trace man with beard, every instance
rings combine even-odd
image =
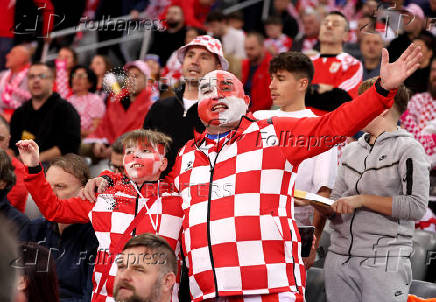
[[[196,38],[186,45],[181,47],[177,52],[178,59],[182,65],[182,71],[185,83],[175,90],[174,96],[155,102],[151,107],[149,112],[146,116],[143,125],[144,129],[152,129],[160,131],[171,137],[173,141],[170,146],[168,154],[168,166],[163,176],[170,172],[179,149],[188,141],[194,137],[194,131],[202,132],[205,129],[198,116],[198,82],[205,74],[217,69],[222,69],[227,70],[229,63],[224,57],[222,47],[220,41],[209,36],[203,35]]]
[[[148,51],[150,53],[159,54],[159,56],[161,67],[164,67],[171,54],[185,43],[186,29],[183,11],[181,7],[177,5],[173,5],[168,8],[165,21],[167,30],[163,31],[155,30],[153,35],[152,42]]]
[[[436,166],[436,57],[433,57],[431,64],[431,68],[429,80],[428,91],[426,92],[414,95],[410,100],[406,111],[400,118],[401,122],[405,129],[414,135],[415,139],[419,141],[423,145],[427,155],[430,157],[432,169]]]
[[[150,234],[143,234],[132,238],[126,243],[120,256],[117,260],[117,272],[114,285],[114,297],[116,302],[169,302],[171,299],[172,288],[175,283],[177,272],[177,264],[174,252],[165,240],[158,236]]]

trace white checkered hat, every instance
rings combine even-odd
[[[126,70],[131,67],[135,67],[139,69],[145,76],[147,78],[149,78],[151,74],[150,67],[149,69],[148,64],[141,60],[137,60],[135,61],[131,61],[124,65],[124,69]]]
[[[186,52],[187,48],[191,46],[202,46],[206,48],[210,52],[217,55],[219,59],[221,66],[223,70],[227,70],[229,66],[229,62],[224,58],[222,48],[221,42],[217,39],[213,38],[208,35],[203,35],[195,38],[191,42],[184,46],[180,47],[177,51],[177,58],[182,65]]]

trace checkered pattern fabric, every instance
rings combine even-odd
[[[290,292],[282,292],[278,293],[264,295],[241,296],[229,297],[223,297],[212,299],[206,300],[209,302],[304,302],[304,299],[302,295]]]
[[[177,83],[181,80],[183,80],[182,71],[182,66],[180,62],[177,57],[177,51],[176,51],[172,53],[165,66],[162,73],[162,78],[166,80],[166,81],[170,87],[175,87]]]
[[[217,55],[223,70],[227,70],[229,66],[229,62],[224,58],[222,46],[220,41],[208,35],[203,35],[195,38],[188,44],[179,48],[177,51],[177,57],[180,63],[183,64],[184,58],[188,47],[193,46],[201,46],[206,48],[210,52]]]
[[[352,98],[356,97],[358,94],[358,88],[362,80],[363,70],[361,62],[347,53],[342,53],[332,57],[324,57],[319,55],[319,54],[311,58],[314,65],[314,77],[312,83],[315,84],[325,84],[333,86],[335,88],[340,88],[348,92]]]
[[[258,123],[246,121],[241,127],[242,133],[231,132],[230,136],[217,141],[205,137],[197,146],[189,142],[181,151],[176,162],[176,170],[179,175],[175,180],[175,185],[182,195],[185,218],[183,222],[183,243],[189,269],[191,295],[194,301],[199,301],[217,296],[254,295],[288,291],[302,293],[305,285],[305,270],[300,254],[301,244],[296,224],[293,218],[291,197],[295,178],[294,168],[283,155],[278,145],[268,145],[266,141],[259,140],[259,131],[275,136],[274,126],[266,122]]]
[[[424,93],[414,95],[410,100],[408,104],[408,108],[405,113],[401,116],[400,120],[406,130],[413,134],[416,140],[418,140],[423,146],[427,155],[432,156],[436,153],[436,146],[435,135],[423,133],[423,129],[432,121],[436,119],[436,100],[433,99],[430,93],[426,92]]]
[[[292,39],[287,36],[288,35],[282,34],[279,38],[275,39],[270,39],[272,38],[265,39],[264,44],[265,48],[268,49],[272,49],[274,54],[276,54],[289,51],[292,46]]]
[[[293,212],[293,201],[292,197],[297,168],[302,160],[314,156],[331,148],[366,125],[373,118],[392,105],[395,89],[384,97],[373,87],[353,101],[322,117],[304,118],[275,117],[270,121],[255,121],[251,114],[243,118],[238,128],[219,140],[208,139],[205,134],[197,135],[180,150],[172,171],[169,176],[182,196],[182,207],[184,211],[182,245],[188,263],[191,295],[194,302],[218,297],[249,295],[258,295],[285,292],[304,294],[305,280],[305,271],[300,252],[301,243]],[[299,143],[292,138],[302,137],[306,142]],[[311,138],[318,139],[317,143],[310,143]]]
[[[178,256],[179,252],[179,240],[183,213],[180,206],[181,200],[179,196],[160,192],[160,188],[168,189],[167,185],[159,183],[145,184],[141,190],[142,198],[137,194],[136,190],[126,177],[109,172],[104,172],[104,174],[111,177],[113,184],[102,194],[98,195],[96,203],[94,204],[76,197],[66,200],[59,200],[53,192],[45,179],[43,172],[36,174],[26,174],[26,186],[44,216],[49,220],[66,223],[82,223],[91,221],[99,244],[92,281],[94,286],[92,302],[108,301],[114,301],[112,296],[114,281],[117,269],[115,261],[118,251],[114,250],[118,242],[135,217],[135,209],[137,204],[136,214],[147,205],[149,211],[144,220],[140,222],[136,228],[136,234],[149,233],[155,233],[166,239]],[[101,279],[109,269],[109,274],[104,284],[100,285]],[[177,301],[176,291],[173,295],[173,301]],[[153,222],[157,226],[156,231],[153,226]],[[177,285],[174,290],[177,291]],[[101,291],[97,292],[101,287]]]
[[[68,102],[72,104],[79,114],[81,119],[81,129],[87,131],[93,131],[95,126],[94,119],[101,118],[103,117],[106,108],[103,101],[101,96],[91,93],[87,93],[89,94],[79,96],[77,95],[73,95],[68,98]]]
[[[66,64],[66,61],[60,60],[55,60],[56,71],[55,88],[54,90],[64,99],[68,99],[67,98],[72,95],[72,91],[69,85],[68,80],[69,82]]]

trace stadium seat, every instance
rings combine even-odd
[[[423,230],[415,230],[413,237],[413,241],[414,251],[411,257],[412,269],[412,275],[414,280],[432,281],[432,282],[436,280],[435,272],[430,269],[435,266],[436,262],[436,235],[435,233]]]

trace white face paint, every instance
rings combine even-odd
[[[198,108],[199,116],[203,123],[207,125],[223,126],[237,122],[246,114],[248,107],[248,98],[244,97],[243,85],[233,74],[220,70],[216,70],[205,75],[203,79],[200,80],[199,91],[199,103]]]
[[[124,167],[127,174],[133,181],[142,180],[154,177],[160,173],[159,168],[162,164],[163,156],[158,150],[158,149],[146,144],[138,144],[135,146],[127,147],[125,150],[123,160]]]

